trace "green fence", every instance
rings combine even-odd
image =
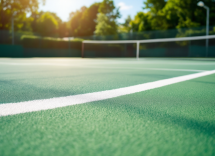
[[[40,37],[23,36],[21,40],[22,45],[24,48],[24,56],[27,57],[81,57],[81,53],[82,41],[80,40],[66,40],[54,38]]]
[[[0,43],[0,57],[24,57],[24,50],[22,46],[20,45],[1,45]]]
[[[42,37],[38,35],[25,33],[15,33],[15,36],[14,41],[15,45],[12,45],[12,41],[11,32],[9,31],[0,31],[0,57],[81,57],[81,52],[82,40],[76,40],[78,39],[73,40],[57,38],[49,37]]]
[[[190,36],[201,36],[205,35],[205,27],[198,27],[200,28],[180,29],[165,30],[147,31],[139,33],[124,33],[111,36],[91,36],[80,39],[59,38],[53,37],[43,37],[36,33],[28,32],[16,32],[14,40],[16,44],[12,46],[12,36],[10,31],[0,31],[0,57],[81,57],[82,49],[82,39],[95,40],[138,40],[149,39],[166,38],[170,38]],[[205,57],[206,55],[209,57],[215,57],[215,40],[211,39],[209,43],[209,48],[207,53],[205,46],[205,40],[197,42],[193,42],[185,44],[183,43],[161,43],[157,45],[155,44],[140,44],[140,57]],[[117,45],[113,45],[85,45],[85,49],[84,56],[87,57],[136,57],[136,44]],[[214,26],[210,26],[210,35],[215,34],[215,30]]]

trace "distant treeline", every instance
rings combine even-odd
[[[58,37],[66,37],[71,36],[78,37],[76,36],[82,37],[95,35],[100,36],[115,35],[118,33],[141,32],[155,30],[163,30],[176,29],[189,28],[202,27],[206,25],[206,10],[203,8],[196,5],[201,0],[147,0],[143,2],[143,11],[137,13],[133,20],[129,15],[124,23],[118,23],[117,20],[120,16],[120,9],[115,6],[113,0],[103,0],[102,2],[93,4],[89,7],[84,6],[75,12],[70,13],[68,21],[64,23],[54,12],[38,12],[39,3],[44,3],[45,0],[5,0],[0,0],[0,30],[11,30],[11,22],[12,16],[14,17],[15,27],[15,31],[20,32],[32,32],[40,34],[41,36]],[[210,25],[212,26],[210,31],[215,31],[215,7],[215,0],[202,0],[205,4],[210,7]]]

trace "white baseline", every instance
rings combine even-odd
[[[96,101],[104,100],[121,96],[135,93],[144,91],[161,87],[181,82],[201,77],[213,74],[215,74],[215,70],[211,70],[213,71],[207,71],[183,76],[161,80],[133,86],[122,88],[104,91],[91,93],[76,95],[64,97],[54,98],[50,99],[38,100],[29,101],[17,103],[12,103],[0,104],[0,116],[5,116],[18,114],[37,111],[53,109],[63,107],[74,105],[82,104],[91,102]]]

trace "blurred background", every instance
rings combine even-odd
[[[198,36],[206,36],[206,24],[207,12],[205,8],[197,5],[200,0],[137,0],[133,1],[125,0],[82,0],[80,1],[74,0],[0,0],[0,57],[82,57],[82,40],[136,40],[157,39],[183,37]],[[215,39],[209,41],[209,52],[205,51],[205,40],[194,42],[188,41],[171,43],[147,44],[140,45],[140,57],[175,57],[215,57]],[[135,57],[136,44],[131,44],[97,45],[89,45],[85,47],[86,53],[85,57]],[[209,35],[215,35],[215,0],[202,0],[206,6],[210,7],[209,16]],[[172,47],[178,50],[163,50]],[[159,47],[156,49],[151,49],[154,47]],[[203,47],[196,47],[200,45]]]

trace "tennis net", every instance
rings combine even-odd
[[[82,57],[136,57],[137,59],[140,57],[215,57],[215,35],[208,36],[187,37],[173,38],[158,39],[140,40],[135,40],[101,41],[91,41],[86,40],[82,42]]]

